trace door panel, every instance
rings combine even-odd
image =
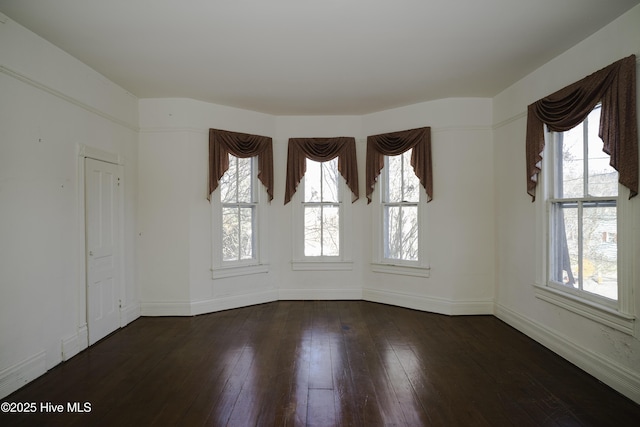
[[[104,337],[118,328],[120,323],[120,315],[119,311],[120,301],[119,295],[120,283],[119,271],[120,257],[119,251],[120,227],[119,193],[120,189],[119,166],[87,158],[85,162],[86,249],[87,275],[87,315],[90,345]]]

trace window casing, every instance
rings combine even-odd
[[[259,184],[257,178],[257,157],[239,158],[229,154],[229,168],[220,180],[218,189],[213,193],[212,202],[212,219],[214,237],[213,244],[213,277],[217,278],[243,274],[248,274],[266,271],[265,260],[261,258],[262,251],[261,246],[264,240],[262,223],[265,217],[261,201],[265,199],[264,189]]]
[[[374,223],[376,230],[377,241],[375,245],[373,269],[379,272],[387,272],[428,277],[429,269],[426,254],[426,194],[410,163],[412,149],[396,156],[384,156],[384,167],[379,178],[379,197],[374,198],[379,205]]]
[[[337,168],[338,158],[323,162],[317,162],[306,158],[306,172],[294,197],[294,248],[293,270],[338,270],[351,269],[350,250],[351,246],[344,232],[350,222],[350,203],[343,203],[343,195],[349,193],[343,178]]]
[[[618,172],[609,165],[609,156],[602,151],[603,144],[598,134],[600,118],[599,104],[581,124],[566,132],[548,132],[543,157],[542,191],[544,203],[540,203],[544,208],[539,224],[547,233],[538,233],[546,238],[541,247],[544,257],[539,268],[542,274],[537,289],[537,297],[628,333],[633,330],[633,318],[631,307],[631,287],[634,279],[632,265],[634,240],[630,218],[634,207],[630,201],[620,195],[628,191],[618,184]],[[626,238],[618,238],[626,231]]]

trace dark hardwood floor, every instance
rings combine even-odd
[[[450,317],[362,301],[282,301],[188,318],[141,318],[6,398],[2,402],[37,403],[37,413],[18,414],[0,413],[1,426],[148,426],[152,425],[311,426],[549,426],[560,425],[611,426],[640,425],[640,406],[621,395],[492,316]],[[43,413],[41,404],[63,404],[65,413]],[[75,402],[91,412],[69,413],[67,404]]]

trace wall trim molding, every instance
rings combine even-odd
[[[129,123],[113,116],[87,104],[75,98],[65,94],[49,86],[8,67],[0,64],[0,72],[15,79],[46,92],[67,102],[121,126],[129,129],[138,133],[138,126]]]
[[[120,309],[120,328],[124,327],[135,320],[141,316],[140,304],[136,302]]]
[[[407,308],[447,315],[494,315],[494,303],[493,299],[464,300],[458,301],[454,300],[370,289],[350,289],[338,288],[336,289],[269,289],[265,291],[193,301],[159,302],[141,302],[140,307],[140,316],[191,316],[205,314],[230,309],[283,300],[361,300],[382,303]]]
[[[363,299],[367,301],[382,303],[387,304],[434,313],[448,315],[493,315],[494,309],[494,303],[493,299],[481,300],[463,300],[459,301],[448,299],[433,297],[427,297],[413,294],[394,292],[372,289],[363,289]]]
[[[209,129],[187,126],[178,126],[174,127],[168,126],[150,126],[148,127],[142,127],[138,129],[138,132],[142,134],[151,133],[192,133],[208,135]],[[432,127],[430,132],[433,134],[464,131],[479,132],[486,132],[491,131],[496,127],[489,125],[450,125],[452,126]],[[355,137],[356,143],[359,144],[365,145],[367,141],[367,136]],[[273,142],[288,143],[288,138],[283,138],[273,137]],[[271,116],[276,119],[280,116]]]
[[[485,132],[494,130],[492,126],[482,125],[450,125],[452,126],[431,127],[431,133],[434,134],[450,132],[458,132],[462,131],[471,132]]]
[[[637,403],[640,403],[640,374],[603,355],[594,352],[576,343],[570,338],[559,332],[544,326],[529,318],[517,313],[506,307],[496,303],[495,308],[495,316],[506,323],[548,348],[555,353]]]
[[[202,134],[208,136],[209,134],[209,128],[200,128],[184,126],[171,127],[163,126],[161,127],[147,127],[139,129],[139,133],[193,133]]]
[[[46,363],[46,354],[44,350],[12,366],[0,371],[0,399],[5,397],[47,372]]]
[[[518,113],[507,118],[493,125],[491,129],[496,130],[511,123],[526,117],[527,115],[527,111],[523,111],[523,112]]]
[[[362,289],[347,289],[341,288],[339,289],[279,289],[278,294],[278,300],[363,300]]]
[[[191,301],[176,301],[172,302],[166,301],[150,301],[148,302],[141,302],[140,307],[140,312],[141,316],[147,316],[151,317],[160,316],[191,316]]]
[[[162,316],[192,316],[210,313],[236,308],[276,301],[278,300],[278,291],[274,288],[269,290],[239,295],[228,296],[192,301],[162,302],[158,301],[146,302],[140,302],[140,316],[147,316],[151,317]]]
[[[87,145],[78,142],[77,146],[77,151],[78,157],[83,158],[87,158],[117,165],[124,165],[124,160],[121,155],[114,153],[109,152]]]
[[[77,333],[73,335],[62,339],[62,343],[61,350],[62,348],[61,360],[66,361],[70,359],[76,355],[81,351],[81,347],[79,339],[79,334]]]
[[[276,289],[269,289],[264,291],[247,294],[220,297],[190,302],[190,309],[191,315],[197,315],[216,312],[231,309],[277,301],[278,299],[278,293]]]

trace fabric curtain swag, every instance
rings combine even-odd
[[[424,127],[415,129],[377,135],[367,136],[366,170],[366,193],[369,204],[371,199],[377,179],[384,165],[384,156],[392,156],[399,155],[413,148],[410,162],[416,175],[427,194],[427,203],[432,200],[433,193],[432,170],[431,139],[431,127]]]
[[[359,197],[357,164],[355,142],[355,137],[337,137],[333,138],[289,138],[288,151],[285,196],[284,204],[289,203],[306,171],[306,159],[321,162],[330,161],[338,156],[338,170],[345,180],[353,195],[352,202],[356,201]]]
[[[258,157],[258,178],[265,187],[270,201],[273,199],[273,150],[272,138],[268,137],[227,131],[214,129],[209,129],[209,192],[207,198],[210,201],[212,192],[216,190],[223,175],[229,168],[229,153],[239,158]]]
[[[619,172],[619,182],[630,190],[630,199],[638,194],[638,145],[636,101],[636,59],[634,54],[612,64],[528,106],[526,140],[526,158],[527,192],[535,202],[535,192],[541,167],[542,153],[545,145],[544,136],[544,124],[551,131],[561,132],[569,130],[582,122],[599,102],[601,103],[601,115],[599,135],[603,142],[603,151],[610,156],[610,165]]]

